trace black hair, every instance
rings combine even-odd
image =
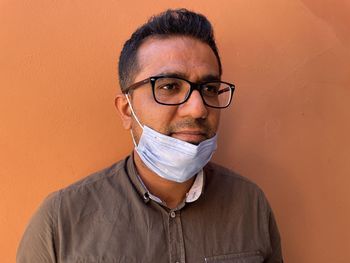
[[[137,51],[140,46],[147,38],[152,37],[184,36],[192,37],[201,41],[204,43],[208,44],[214,53],[217,59],[219,67],[219,74],[222,75],[222,69],[221,62],[215,40],[212,25],[204,15],[193,12],[186,9],[170,9],[157,15],[152,17],[143,25],[137,29],[125,43],[120,55],[118,68],[119,74],[119,81],[122,92],[126,93],[129,85],[131,85],[138,68],[137,57]]]

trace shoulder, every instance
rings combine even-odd
[[[127,180],[123,175],[125,159],[116,163],[109,167],[90,175],[79,181],[65,188],[50,194],[42,203],[32,217],[28,225],[20,243],[17,254],[18,262],[27,262],[26,259],[32,259],[32,262],[55,262],[56,247],[59,242],[59,225],[65,224],[76,223],[80,217],[91,214],[102,209],[105,203],[112,202],[118,198],[116,188],[123,188],[122,184]]]
[[[78,217],[88,213],[92,213],[99,209],[101,200],[108,195],[108,185],[118,184],[120,174],[124,168],[124,161],[121,161],[105,169],[95,173],[65,188],[51,194],[44,200],[36,212],[32,217],[27,227],[19,245],[17,252],[17,262],[56,262],[57,252],[59,248],[60,238],[59,230],[64,221],[71,223],[77,222]]]
[[[247,178],[225,167],[215,163],[211,162],[204,168],[206,179],[209,182],[216,183],[222,185],[227,185],[231,187],[233,186],[237,186],[259,190],[261,189],[253,182]]]
[[[56,216],[55,215],[61,206],[65,199],[78,198],[92,194],[101,193],[105,193],[104,185],[117,185],[121,179],[124,168],[125,160],[122,160],[106,168],[96,172],[66,187],[52,193],[47,196],[42,203],[39,208],[37,212],[42,217],[49,219]]]
[[[238,201],[241,203],[249,202],[260,203],[266,208],[268,208],[268,202],[261,188],[255,183],[249,179],[227,168],[215,163],[211,162],[204,168],[205,176],[205,191],[208,192],[216,198],[220,198],[222,200],[226,200],[228,199]]]
[[[68,186],[48,195],[41,204],[32,218],[30,225],[39,225],[43,224],[48,229],[56,229],[57,220],[58,218],[69,217],[73,219],[83,211],[96,211],[100,209],[102,203],[108,203],[111,197],[115,200],[120,198],[120,191],[114,191],[119,188],[123,190],[123,183],[128,180],[123,174],[125,161],[122,160],[104,169],[94,173]]]
[[[122,173],[125,167],[125,160],[122,160],[108,167],[89,175],[78,181],[64,188],[59,191],[61,194],[64,194],[72,192],[88,190],[88,189],[93,188],[101,184],[103,184],[110,180],[119,180],[118,176]]]
[[[122,160],[104,169],[94,173],[60,190],[52,194],[45,200],[43,209],[48,211],[57,217],[67,217],[73,219],[80,216],[82,212],[87,213],[100,210],[105,205],[110,205],[111,199],[116,200],[121,198],[128,182],[128,178],[125,169],[125,160]]]

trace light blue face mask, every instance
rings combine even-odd
[[[146,166],[161,177],[168,180],[181,183],[187,181],[195,175],[208,163],[217,147],[217,135],[196,145],[162,134],[140,123],[133,109],[129,100],[128,95],[126,97],[132,113],[138,123],[143,130],[138,146],[136,143],[132,131],[131,132],[136,151]]]

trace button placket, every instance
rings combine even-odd
[[[183,236],[180,211],[176,210],[178,211],[170,211],[168,220],[169,224],[170,246],[171,255],[170,256],[170,262],[179,263],[185,263],[185,251],[184,247]]]

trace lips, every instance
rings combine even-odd
[[[173,132],[171,135],[171,137],[173,137],[190,143],[197,144],[201,142],[207,138],[205,137],[207,137],[205,132],[196,130],[183,130],[181,131]]]

